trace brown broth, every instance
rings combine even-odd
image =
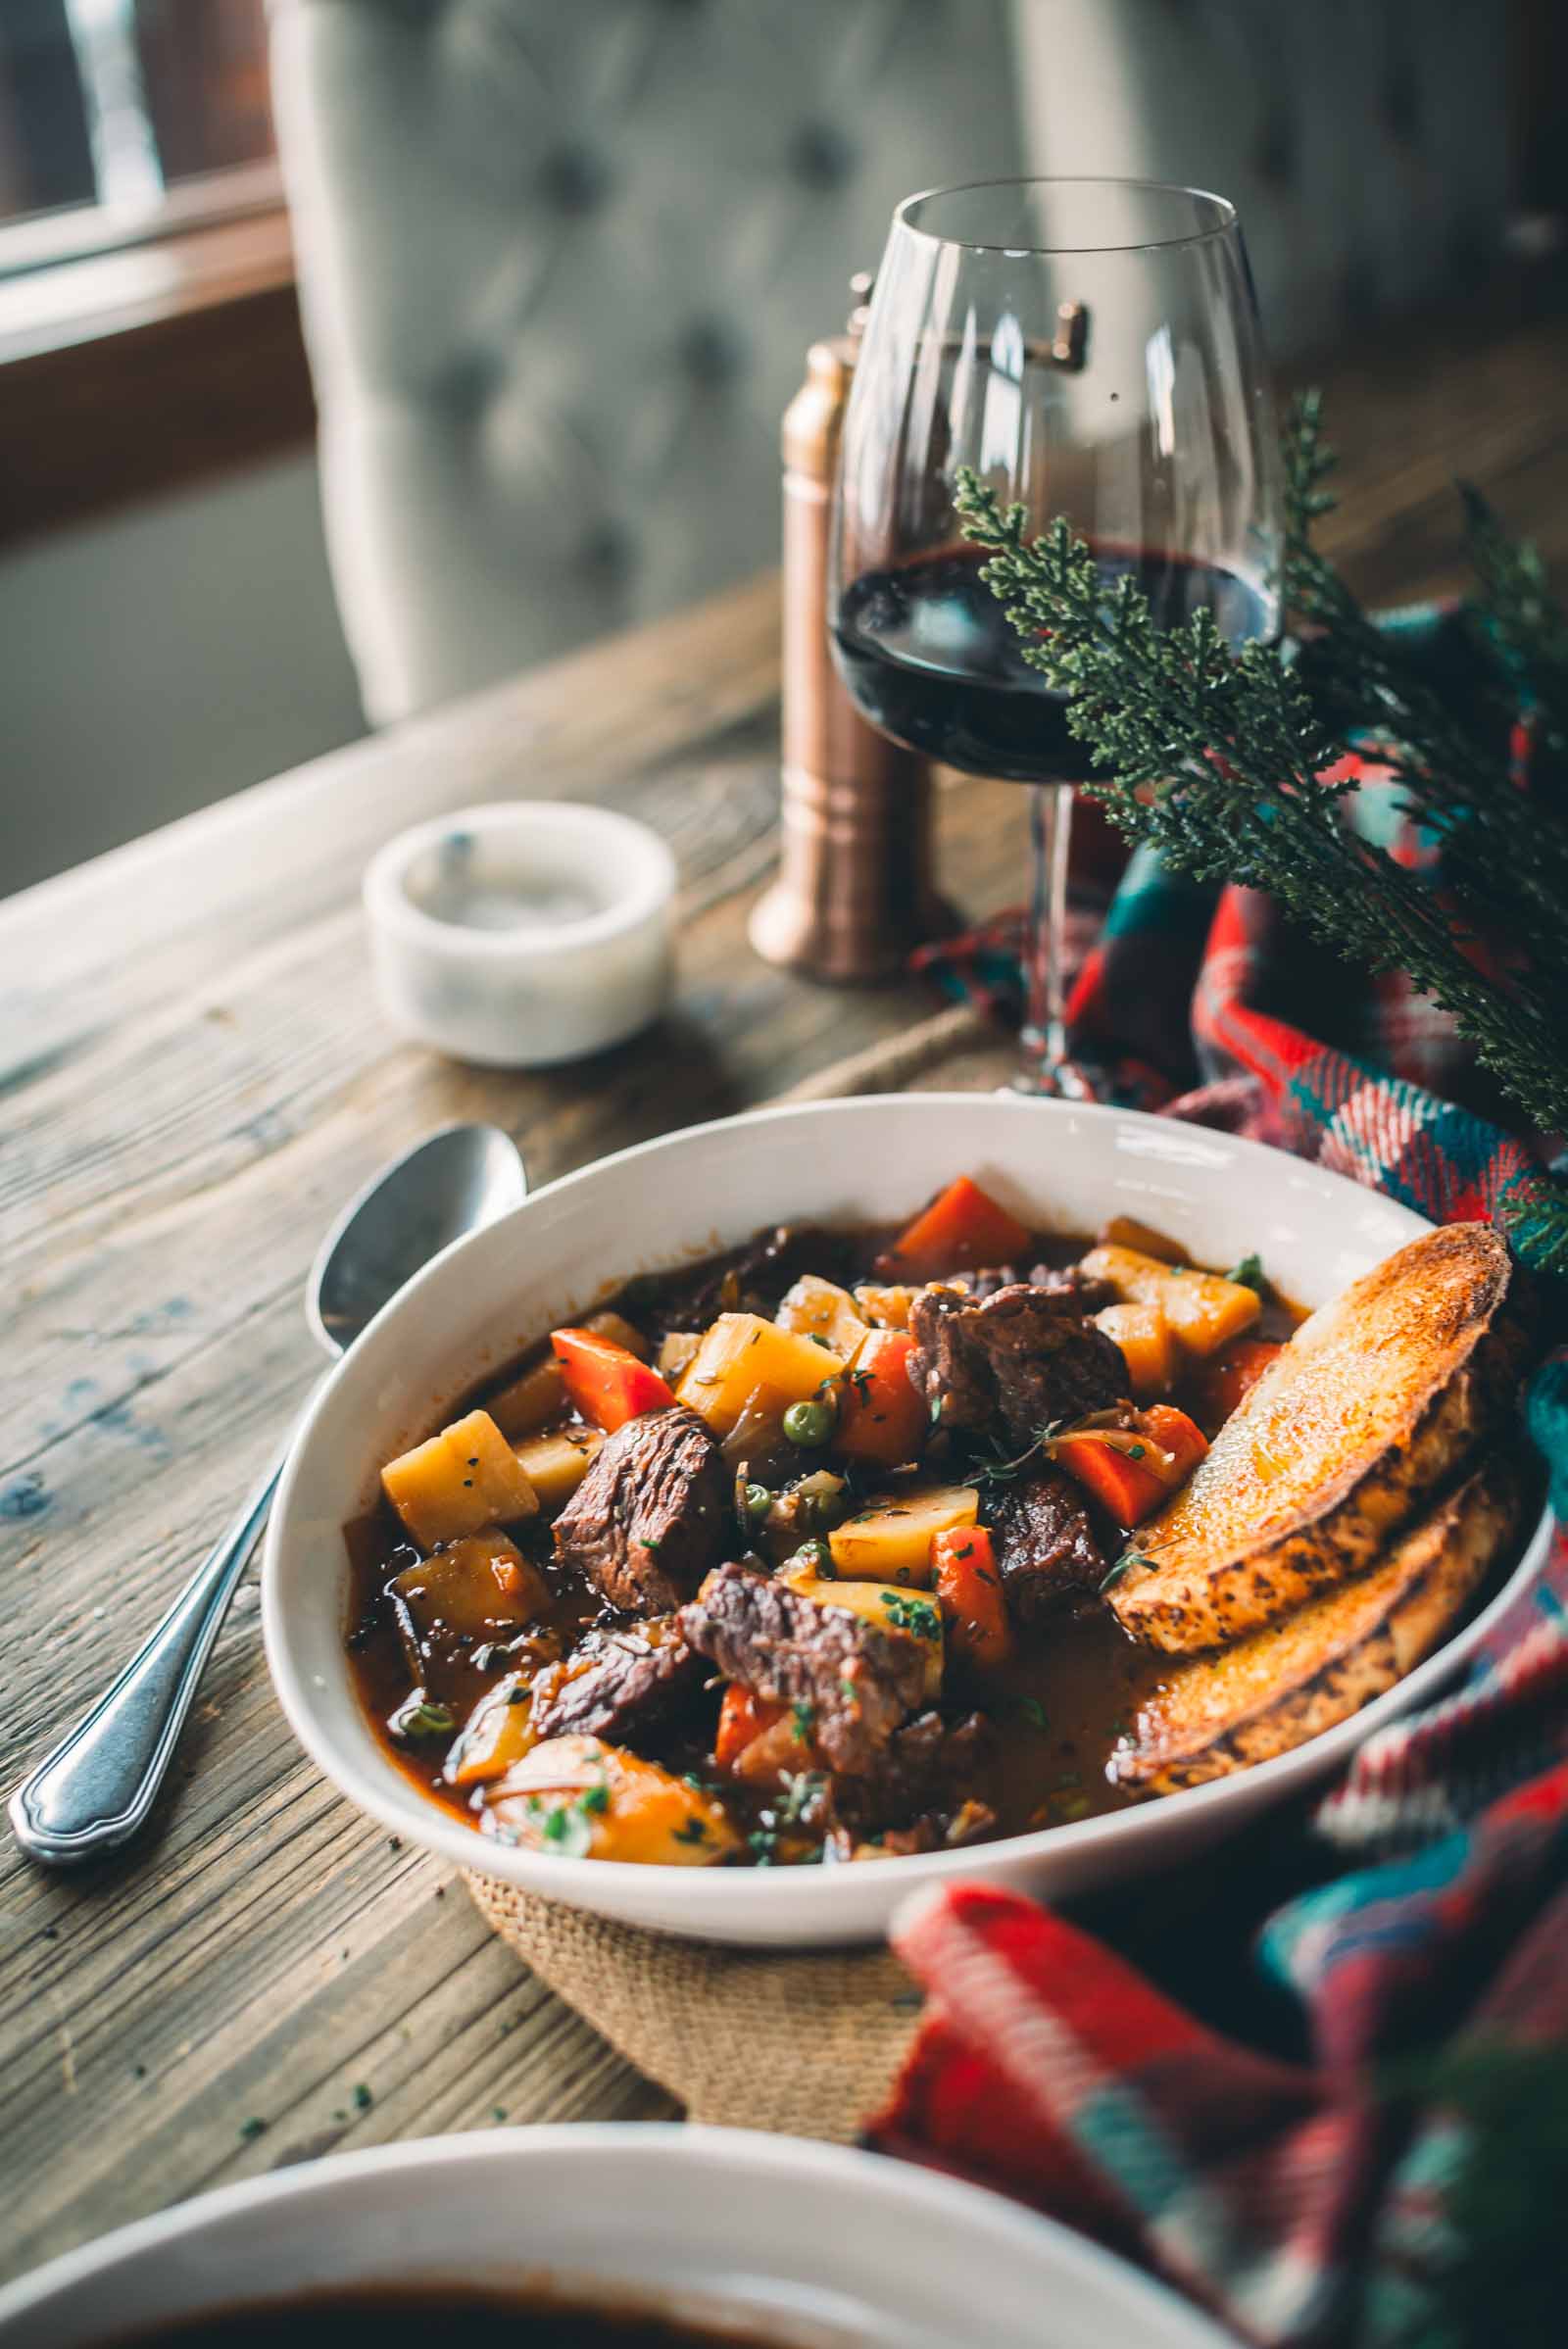
[[[765,2336],[749,2329],[713,2328],[632,2309],[596,2308],[548,2296],[492,2291],[467,2285],[409,2285],[345,2288],[212,2311],[144,2331],[115,2336],[103,2349],[448,2349],[448,2345],[516,2343],[518,2349],[765,2349]]]
[[[1161,1687],[1169,1660],[1131,1641],[1107,1607],[1089,1601],[1060,1612],[1036,1630],[1005,1669],[953,1688],[946,1709],[979,1707],[998,1730],[996,1763],[975,1790],[997,1814],[996,1836],[1119,1810],[1134,1799],[1105,1777],[1109,1754],[1141,1705]],[[452,1737],[414,1747],[387,1733],[387,1718],[410,1693],[411,1673],[383,1593],[403,1535],[386,1502],[345,1530],[353,1580],[351,1662],[361,1701],[390,1758],[424,1795],[477,1828],[470,1790],[447,1785],[441,1773]],[[666,1331],[696,1326],[692,1302],[746,1252],[734,1251],[662,1275],[644,1276],[596,1302],[626,1315],[658,1346]],[[639,1742],[637,1749],[678,1771],[710,1773],[718,1696],[715,1690],[681,1734]],[[447,1662],[427,1690],[462,1723],[508,1667]],[[842,1250],[855,1264],[823,1267],[861,1280],[891,1234],[887,1226],[820,1234],[824,1248]],[[567,1646],[599,1610],[596,1598],[556,1586],[547,1621]],[[490,1374],[443,1416],[479,1406],[549,1352],[543,1338],[500,1371]],[[726,1780],[714,1783],[741,1829],[754,1826],[779,1795]],[[1054,1233],[1035,1235],[1027,1263],[1071,1264],[1094,1243]],[[1252,1336],[1286,1339],[1303,1315],[1270,1292]],[[538,1521],[513,1532],[523,1551],[547,1568],[552,1555],[548,1526]]]

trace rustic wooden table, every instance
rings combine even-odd
[[[440,1120],[484,1115],[516,1135],[536,1184],[613,1148],[773,1095],[934,1007],[913,984],[833,993],[774,973],[748,952],[744,918],[773,856],[778,593],[769,578],[272,782],[0,906],[0,1190],[9,1335],[0,1368],[0,1532],[7,1626],[0,1785],[8,1786],[93,1696],[156,1617],[261,1465],[318,1365],[301,1314],[302,1283],[318,1235],[339,1203],[380,1160]],[[4,1843],[0,2012],[6,2272],[209,2185],[345,2146],[526,2119],[656,2117],[668,2105],[494,1940],[448,1871],[367,1825],[302,1760],[272,1700],[247,1587],[220,1640],[156,1827],[132,1853],[70,1878],[37,1872]],[[371,849],[404,823],[477,800],[529,793],[589,798],[633,809],[667,834],[682,864],[681,973],[677,1005],[651,1036],[584,1066],[544,1076],[485,1076],[394,1042],[371,1002],[356,889]],[[1412,598],[1455,584],[1452,473],[1477,478],[1556,562],[1568,555],[1568,327],[1548,316],[1450,349],[1441,336],[1390,335],[1330,383],[1347,510],[1326,532],[1367,596]],[[1023,843],[1022,794],[955,781],[937,795],[944,885],[977,910],[1014,894]]]

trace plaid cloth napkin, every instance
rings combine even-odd
[[[894,1945],[931,1996],[926,2022],[889,2105],[868,2132],[880,2148],[962,2171],[1085,2228],[1168,2277],[1252,2343],[1454,2349],[1484,2337],[1462,2280],[1475,2108],[1457,2084],[1544,2047],[1568,2054],[1568,1366],[1557,1358],[1537,1377],[1531,1426],[1548,1464],[1559,1530],[1546,1574],[1450,1699],[1373,1737],[1310,1821],[1325,1881],[1275,1909],[1252,1943],[1263,1982],[1291,2001],[1309,2061],[1286,2061],[1219,2034],[1078,1927],[1012,1894],[970,1885],[938,1890],[903,1922]],[[1370,985],[1294,936],[1267,899],[1194,885],[1135,851],[1105,903],[1112,854],[1093,809],[1075,913],[1083,958],[1070,1009],[1076,1049],[1102,1069],[1107,1096],[1246,1132],[1391,1194],[1439,1221],[1493,1218],[1527,1264],[1545,1265],[1560,1190],[1534,1148],[1480,1112],[1491,1103],[1446,1018],[1396,979]],[[1524,2272],[1543,2258],[1540,2231],[1510,2264],[1519,2304],[1494,2302],[1484,2335],[1508,2345],[1568,2340],[1568,2212],[1562,2213],[1554,2278]],[[969,997],[1017,998],[1017,916],[923,953],[921,964]],[[1367,759],[1353,815],[1419,869],[1427,851],[1398,812],[1388,775]],[[1424,642],[1439,647],[1446,620],[1427,621]]]

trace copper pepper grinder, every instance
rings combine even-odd
[[[818,979],[844,983],[881,980],[897,973],[910,948],[956,921],[934,896],[931,879],[931,793],[929,761],[880,736],[858,713],[832,666],[826,624],[830,514],[843,421],[872,281],[862,273],[850,281],[858,301],[846,333],[810,347],[807,379],[783,416],[783,631],[781,859],[777,879],[753,909],[751,942],[762,957]]]

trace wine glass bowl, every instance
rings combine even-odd
[[[896,740],[963,771],[1032,784],[1037,877],[1025,953],[1024,1090],[1082,1091],[1065,1050],[1062,946],[1070,785],[1093,778],[1086,754],[1068,728],[1065,701],[1036,668],[980,574],[985,553],[964,540],[953,507],[960,468],[969,467],[1004,504],[1021,503],[1032,534],[1059,515],[1090,544],[1103,580],[1135,575],[1162,628],[1207,608],[1230,645],[1277,632],[1283,502],[1276,430],[1250,272],[1234,208],[1201,191],[1130,180],[995,181],[914,195],[898,209],[875,287],[846,420],[830,560],[828,621],[837,666],[861,714]]]

